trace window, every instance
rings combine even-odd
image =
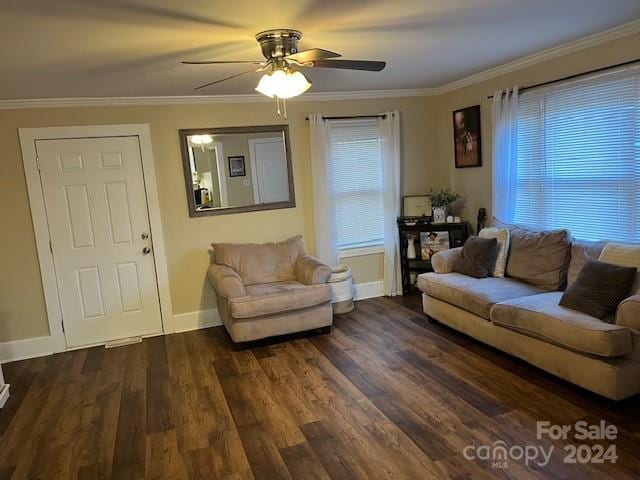
[[[517,174],[515,219],[517,223],[536,225],[547,228],[568,228],[575,237],[588,240],[613,239],[630,242],[640,242],[640,74],[637,69],[523,94],[519,102],[517,124]]]
[[[383,244],[384,235],[383,182],[382,173],[383,169],[381,143],[378,122],[369,120],[360,120],[356,121],[334,121],[330,123],[331,175],[332,186],[335,196],[337,237],[338,246],[341,250],[379,245]]]

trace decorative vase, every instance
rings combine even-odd
[[[407,258],[410,259],[414,259],[418,256],[417,255],[415,247],[415,238],[412,236],[408,236],[407,239],[408,244],[407,249]]]
[[[446,207],[433,207],[433,222],[436,223],[444,223],[446,220]]]

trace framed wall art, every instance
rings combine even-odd
[[[455,157],[455,168],[461,168],[482,167],[481,137],[480,112],[480,104],[462,109],[453,112],[454,145]]]
[[[245,160],[245,156],[228,156],[229,167],[229,171],[230,177],[235,177],[246,176]]]

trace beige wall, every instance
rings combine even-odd
[[[492,188],[491,154],[492,156],[491,101],[486,98],[496,90],[514,86],[526,86],[552,80],[602,67],[640,58],[640,33],[619,40],[596,46],[512,72],[508,74],[442,95],[435,98],[437,114],[437,140],[441,170],[443,178],[453,190],[465,197],[466,201],[465,215],[471,222],[475,229],[477,211],[481,206],[491,210]],[[481,115],[483,168],[454,169],[452,111],[477,104],[481,104]]]
[[[53,108],[14,110],[0,110],[0,221],[2,232],[0,239],[0,342],[47,335],[48,327],[17,131],[21,127],[139,123],[149,123],[154,154],[174,313],[183,313],[216,307],[214,297],[205,277],[209,261],[209,245],[212,241],[255,242],[279,240],[302,232],[309,250],[314,251],[312,199],[309,157],[308,128],[305,115],[311,112],[336,115],[369,114],[396,108],[402,112],[403,132],[403,192],[420,193],[442,183],[436,153],[433,98],[419,97],[354,101],[314,102],[296,101],[289,104],[289,121],[297,208],[189,219],[186,199],[178,134],[178,129],[271,124],[284,123],[275,115],[275,105],[270,103],[70,108]],[[375,281],[381,277],[379,255],[351,261],[357,282]]]
[[[192,219],[188,216],[177,129],[187,128],[238,126],[282,123],[271,103],[31,109],[19,110],[0,110],[0,224],[2,228],[0,245],[0,342],[49,334],[17,132],[20,127],[138,123],[150,123],[160,197],[160,206],[167,251],[171,296],[175,314],[215,307],[215,299],[204,277],[209,261],[208,249],[211,241],[254,242],[277,240],[300,233],[304,235],[308,250],[314,251],[311,177],[309,159],[308,128],[304,116],[310,112],[337,115],[368,114],[397,108],[402,112],[403,140],[402,190],[404,194],[422,193],[433,187],[449,186],[467,199],[466,215],[474,225],[477,209],[482,206],[491,208],[491,145],[490,102],[485,98],[497,89],[515,85],[525,86],[640,57],[640,34],[558,58],[437,97],[395,98],[354,101],[316,102],[295,101],[289,103],[289,119],[297,208]],[[453,137],[451,116],[452,110],[476,104],[482,105],[483,168],[457,169],[453,167]],[[345,260],[353,269],[355,281],[362,284],[382,278],[382,259],[379,254]]]

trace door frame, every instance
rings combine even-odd
[[[152,150],[149,124],[123,124],[117,125],[73,126],[34,128],[18,128],[29,201],[43,288],[51,341],[50,347],[54,353],[65,351],[67,347],[66,338],[63,330],[62,317],[58,286],[56,278],[43,190],[40,177],[36,146],[36,140],[72,139],[110,137],[138,137],[139,142],[149,219],[163,333],[173,333],[175,329],[173,322],[173,314],[169,286],[169,280],[161,218],[154,159]]]

